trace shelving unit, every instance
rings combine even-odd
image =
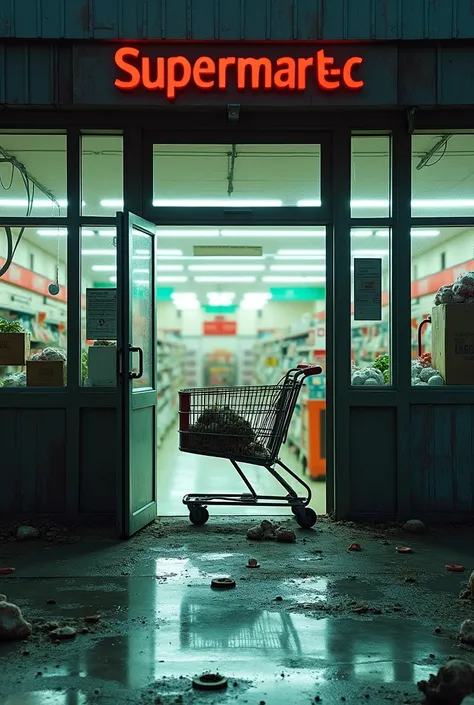
[[[178,390],[186,385],[184,372],[186,355],[185,347],[181,341],[165,336],[157,338],[157,382],[158,396],[157,419],[157,431],[158,447],[162,444],[164,438],[177,419],[178,409]]]

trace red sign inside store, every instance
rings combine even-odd
[[[224,336],[237,335],[237,324],[235,321],[215,320],[213,321],[205,321],[203,325],[203,334],[209,336]]]
[[[178,93],[192,87],[201,91],[217,90],[223,92],[233,88],[242,91],[260,92],[272,90],[279,91],[304,92],[312,85],[324,92],[337,92],[341,90],[360,91],[364,86],[364,80],[360,73],[364,58],[355,54],[340,62],[326,49],[321,49],[309,56],[298,57],[282,56],[278,58],[225,56],[216,58],[201,56],[193,60],[181,55],[173,56],[146,56],[146,50],[125,46],[117,50],[114,57],[117,74],[114,84],[119,91],[133,91],[140,88],[150,91],[161,92],[171,101],[175,99]]]

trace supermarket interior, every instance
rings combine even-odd
[[[181,388],[275,384],[290,369],[302,363],[322,365],[323,375],[308,379],[299,398],[283,452],[284,461],[311,485],[314,495],[311,506],[319,513],[325,512],[326,438],[325,433],[326,245],[326,226],[274,225],[244,227],[202,224],[194,226],[157,226],[157,249],[158,511],[159,515],[186,515],[182,495],[195,491],[240,492],[241,482],[226,460],[180,454],[178,447],[178,392]],[[0,227],[0,270],[7,257],[8,237],[14,244],[13,264],[0,278],[0,325],[17,320],[30,336],[32,359],[66,360],[67,334],[67,228],[44,225],[45,218],[67,215],[66,140],[65,134],[0,134],[0,217],[29,219],[27,227]],[[189,209],[226,203],[232,207],[246,206],[319,205],[321,197],[321,157],[319,145],[189,145],[154,145],[154,206],[174,204]],[[474,227],[447,227],[447,216],[474,216],[472,193],[474,134],[415,134],[412,139],[412,216],[439,218],[443,225],[412,229],[412,360],[431,352],[431,325],[423,326],[419,351],[418,325],[431,314],[437,292],[474,268]],[[351,216],[358,222],[350,231],[352,261],[374,259],[380,263],[381,313],[369,321],[352,314],[352,383],[371,387],[390,383],[391,257],[393,236],[383,223],[391,214],[391,136],[353,136]],[[117,277],[116,231],[111,225],[82,225],[82,382],[83,386],[115,386],[115,365],[92,367],[90,348],[104,345],[87,338],[86,294],[89,289],[115,289]],[[123,207],[123,137],[103,134],[82,136],[82,214],[101,223]],[[30,385],[24,366],[0,366],[0,385],[7,388]],[[428,386],[444,384],[438,370],[417,363],[413,365],[412,384]],[[148,253],[136,250],[131,284],[137,291],[147,283]],[[259,467],[249,468],[249,478],[263,491],[274,491],[273,479]],[[366,373],[377,359],[380,376]],[[379,219],[379,227],[364,225],[364,220]],[[48,384],[56,387],[65,384],[64,376]],[[220,513],[243,512],[242,508],[225,508]],[[248,512],[262,513],[262,508],[244,508]],[[354,265],[346,275],[354,280]]]

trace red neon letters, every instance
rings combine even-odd
[[[333,91],[343,88],[353,91],[360,90],[364,85],[364,81],[355,77],[356,69],[364,62],[361,56],[352,56],[341,66],[336,66],[334,57],[326,55],[324,48],[317,51],[316,55],[306,58],[281,57],[275,60],[266,57],[258,58],[247,58],[231,56],[213,59],[204,55],[192,62],[184,56],[160,57],[152,59],[143,55],[139,49],[131,47],[123,47],[115,52],[115,63],[122,75],[113,83],[119,90],[130,91],[142,87],[149,91],[163,91],[169,100],[173,100],[179,91],[191,85],[203,91],[212,89],[227,90],[233,80],[238,90],[276,90],[305,91],[309,81],[314,80],[317,87],[324,91]]]

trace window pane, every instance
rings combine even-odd
[[[368,228],[351,230],[351,255],[352,265],[351,270],[352,296],[351,317],[352,339],[352,385],[375,389],[391,383],[390,336],[390,229],[376,230]]]
[[[123,141],[121,136],[111,135],[82,135],[82,209],[83,215],[92,216],[114,216],[116,211],[123,209]]]
[[[411,232],[412,254],[412,386],[437,387],[445,385],[474,385],[474,331],[472,323],[472,304],[474,300],[474,228],[464,227],[433,227],[428,228],[414,228]]]
[[[132,346],[139,348],[142,352],[143,358],[142,376],[137,379],[133,379],[132,384],[135,388],[141,388],[152,387],[154,378],[153,365],[154,360],[153,349],[156,345],[156,330],[154,330],[153,307],[156,294],[156,284],[153,280],[153,240],[150,235],[134,228],[131,245],[133,264],[131,274],[131,289],[132,329],[131,333],[132,341]],[[134,353],[133,368],[135,372],[140,366],[140,357]]]
[[[10,228],[0,227],[0,268],[4,266],[7,256],[8,239],[11,235],[13,246],[18,242],[12,263],[0,280],[0,325],[0,338],[5,327],[4,321],[19,323],[21,331],[27,333],[29,338],[29,350],[24,348],[22,338],[4,338],[0,351],[0,386],[7,387],[43,386],[50,387],[64,386],[66,375],[67,320],[66,255],[66,231],[61,228]]]
[[[82,255],[82,336],[81,377],[83,386],[102,387],[116,387],[116,340],[88,340],[86,328],[86,294],[88,289],[111,289],[116,290],[116,228],[98,228],[88,227],[81,230]]]
[[[209,207],[240,208],[294,206],[321,206],[320,169],[320,145],[237,145],[234,150],[232,145],[215,145],[155,145],[153,156],[154,182],[153,205],[159,207]]]
[[[371,136],[354,136],[352,140],[351,187],[351,215],[356,218],[385,217],[390,215],[390,199],[391,181],[390,177],[391,155],[391,140],[390,136],[375,137]]]
[[[412,139],[412,215],[432,217],[464,216],[474,214],[474,178],[472,168],[472,162],[474,150],[474,135],[466,134],[427,135],[415,135]]]
[[[0,133],[0,217],[32,217],[63,216],[67,215],[66,174],[66,136],[39,132],[26,134],[11,131],[7,133]]]

